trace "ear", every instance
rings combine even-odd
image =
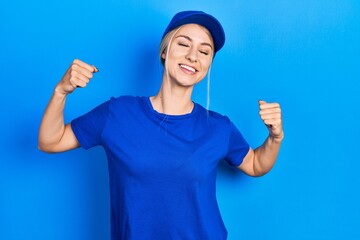
[[[165,51],[161,54],[161,58],[165,60],[166,56]]]

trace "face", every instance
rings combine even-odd
[[[213,59],[214,51],[214,45],[210,34],[206,28],[196,24],[185,24],[174,35],[168,47],[169,51],[168,53],[165,52],[161,55],[163,59],[166,59],[165,70],[168,70],[169,76],[171,81],[181,86],[192,86],[201,81],[206,75]]]

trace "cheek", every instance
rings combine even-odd
[[[175,47],[177,46],[170,46],[170,50],[171,51],[167,52],[169,50],[165,50],[161,55],[161,56],[163,59],[170,58],[166,60],[170,61],[171,61],[171,59],[175,57],[175,58],[180,56],[181,54],[180,50]]]
[[[212,62],[211,59],[204,59],[203,58],[202,63],[203,70],[206,70],[206,73],[208,71],[210,67]]]

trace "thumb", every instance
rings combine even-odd
[[[96,66],[92,65],[93,69],[94,74],[95,73],[99,72],[98,68]]]

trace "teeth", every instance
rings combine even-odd
[[[186,65],[181,64],[180,67],[181,65],[181,67],[193,72],[195,72],[197,71],[193,68]]]

